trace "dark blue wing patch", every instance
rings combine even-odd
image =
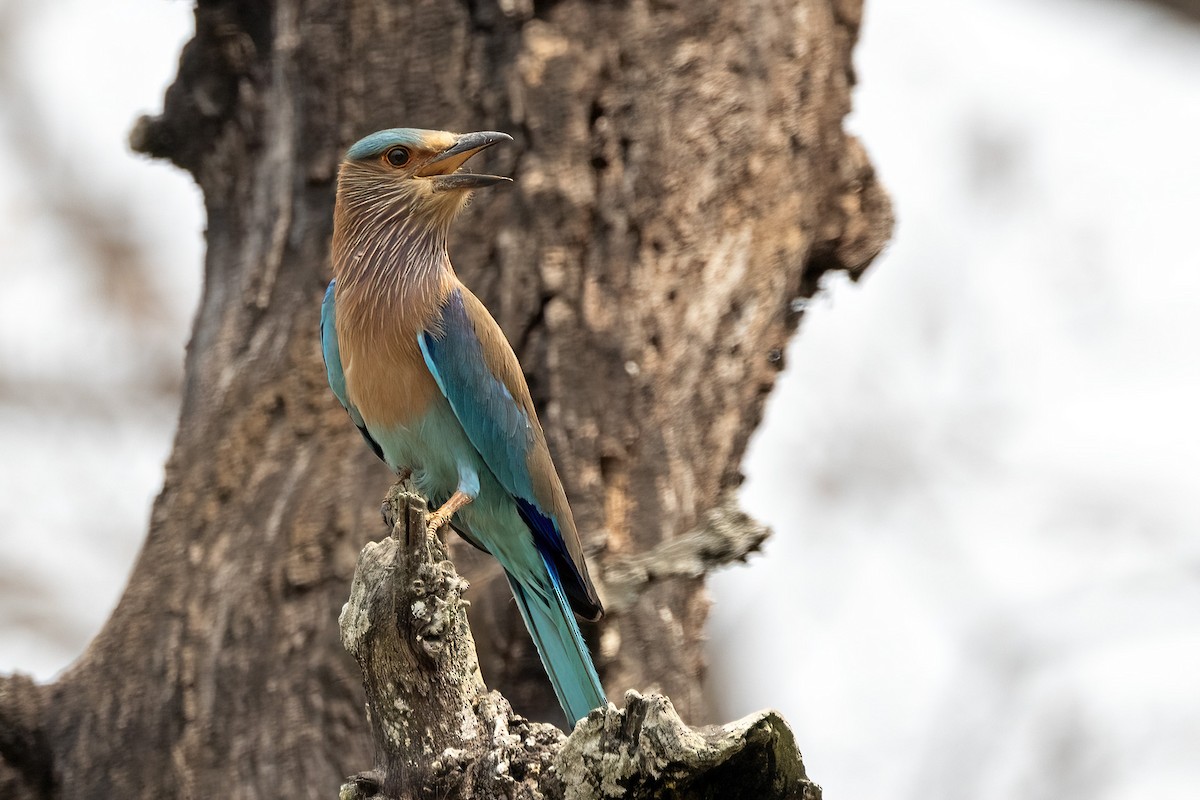
[[[520,516],[534,535],[535,544],[540,553],[554,564],[558,580],[574,611],[585,619],[595,621],[602,615],[602,607],[590,597],[585,582],[566,549],[563,539],[553,520],[543,514],[534,504],[519,497],[514,497]]]

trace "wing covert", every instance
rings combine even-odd
[[[419,335],[419,345],[426,363],[471,442],[504,488],[513,495],[533,502],[534,492],[525,457],[534,437],[532,422],[506,385],[490,369],[480,339],[464,305],[461,290],[455,289],[448,297],[434,331],[426,330]]]
[[[588,619],[597,619],[604,613],[587,572],[579,539],[533,408],[520,366],[498,326],[482,306],[464,287],[452,289],[435,322],[417,338],[427,366],[470,440],[503,488],[512,496],[541,553],[555,563],[564,589],[577,613]],[[548,474],[531,475],[531,462]]]

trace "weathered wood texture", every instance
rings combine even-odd
[[[425,501],[398,485],[389,494],[384,511],[392,536],[366,545],[360,554],[348,601],[340,617],[342,640],[362,669],[375,754],[373,766],[351,777],[342,788],[340,800],[398,800],[402,798],[547,800],[622,797],[662,800],[740,800],[820,800],[821,788],[809,781],[790,728],[775,712],[761,712],[725,726],[687,727],[666,697],[627,692],[621,710],[611,705],[591,712],[567,738],[557,727],[521,718],[499,692],[489,692],[482,682],[462,594],[466,586],[447,557],[443,540],[428,531]],[[710,526],[710,542],[742,526]]]
[[[860,146],[841,129],[853,80],[850,56],[861,13],[857,0],[695,0],[688,2],[285,0],[205,0],[161,116],[138,124],[134,147],[189,169],[203,189],[208,216],[205,288],[188,351],[181,422],[147,538],[119,607],[80,661],[51,686],[0,679],[0,794],[6,797],[319,797],[368,759],[359,674],[338,643],[337,618],[360,546],[377,530],[376,509],[390,478],[366,451],[326,388],[315,333],[327,262],[334,174],[342,149],[365,132],[396,125],[511,131],[515,145],[489,153],[488,169],[515,177],[514,188],[480,197],[458,224],[450,252],[464,279],[492,308],[520,355],[601,585],[608,563],[621,563],[691,530],[739,479],[738,465],[800,314],[792,299],[811,294],[827,269],[859,274],[883,245],[892,224],[888,202]],[[648,582],[596,632],[599,667],[615,698],[628,688],[663,690],[689,722],[705,721],[701,637],[707,606],[701,579],[677,576]],[[490,580],[487,565],[468,574],[485,678],[528,717],[556,719],[553,699],[501,581]]]

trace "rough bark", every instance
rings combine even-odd
[[[133,145],[191,171],[204,193],[208,217],[205,289],[188,349],[179,429],[146,541],[120,605],[82,658],[51,686],[0,678],[0,795],[7,797],[319,797],[368,760],[359,674],[338,643],[337,613],[390,476],[366,451],[326,388],[315,332],[327,265],[334,174],[341,151],[364,132],[397,125],[510,131],[515,145],[495,151],[488,169],[515,177],[514,189],[479,199],[458,224],[450,252],[463,278],[492,308],[521,357],[602,590],[612,568],[615,611],[595,637],[601,673],[614,697],[629,688],[663,691],[687,721],[704,721],[702,633],[707,606],[702,579],[684,568],[627,591],[628,564],[695,529],[739,481],[738,464],[782,361],[783,349],[823,271],[863,271],[890,233],[890,208],[861,147],[841,129],[854,76],[849,59],[861,12],[855,0],[700,0],[676,2],[294,0],[210,0],[197,5],[197,36],[187,45],[162,115],[138,124]],[[484,678],[529,718],[558,719],[551,693],[501,581],[456,547],[455,562],[468,573]]]
[[[367,544],[360,554],[348,602],[340,615],[342,639],[362,670],[376,757],[372,768],[350,777],[341,792],[341,800],[409,798],[500,798],[544,800],[620,797],[686,800],[693,798],[820,800],[820,787],[809,781],[789,726],[773,712],[762,712],[727,725],[696,729],[684,724],[666,696],[627,692],[622,710],[612,705],[594,711],[567,737],[553,725],[529,721],[514,713],[502,694],[488,691],[481,678],[462,593],[468,586],[458,575],[441,538],[428,532],[425,501],[398,486],[389,496],[383,512],[393,531],[390,538]],[[709,526],[700,539],[741,542],[739,521]]]

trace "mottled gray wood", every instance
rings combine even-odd
[[[613,705],[593,711],[568,737],[554,726],[521,718],[499,692],[489,692],[481,679],[463,595],[467,583],[459,577],[440,537],[428,532],[425,501],[397,486],[388,494],[384,514],[391,523],[391,536],[366,545],[360,554],[349,598],[339,617],[343,642],[361,668],[375,753],[374,765],[350,777],[341,789],[340,800],[419,798],[520,798],[530,800],[579,800],[608,797],[671,799],[710,798],[768,800],[821,797],[820,787],[808,780],[790,728],[775,712],[761,712],[728,725],[694,729],[684,724],[666,696],[626,692],[620,710]],[[702,532],[710,546],[725,538],[736,548],[742,526],[714,522]]]

